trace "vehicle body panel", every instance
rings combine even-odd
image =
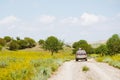
[[[86,62],[87,60],[87,55],[85,50],[78,50],[76,53],[75,57],[76,61],[81,60],[83,60],[83,58]]]

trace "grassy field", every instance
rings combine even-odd
[[[52,57],[50,53],[51,52],[43,51],[1,51],[0,54],[0,80],[47,80],[48,76],[49,78],[51,74],[55,71],[56,71],[59,66],[65,61],[67,61],[73,59],[74,57],[68,49],[61,51],[59,53],[55,53]]]
[[[0,80],[47,80],[48,76],[49,78],[51,74],[56,71],[61,64],[66,61],[68,61],[74,59],[74,55],[70,54],[72,53],[72,50],[69,48],[64,48],[64,50],[60,51],[58,52],[60,53],[56,53],[52,56],[51,57],[51,53],[47,51],[42,50],[38,48],[34,48],[32,49],[28,49],[16,51],[5,51],[7,50],[0,51]],[[101,56],[97,54],[91,54],[93,55],[89,55],[97,60],[96,61],[100,62],[104,62],[108,63],[113,66],[119,68],[120,68],[120,54],[112,56],[105,56],[101,57]]]
[[[111,56],[101,56],[97,54],[92,54],[91,57],[93,57],[97,60],[96,61],[100,62],[104,62],[109,64],[110,65],[120,69],[120,54],[115,55]]]

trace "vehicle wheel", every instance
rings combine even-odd
[[[77,61],[78,61],[77,57],[76,60]]]
[[[87,58],[85,58],[85,61],[87,61]]]

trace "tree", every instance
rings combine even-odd
[[[6,42],[4,39],[0,38],[0,44],[1,46],[5,46]]]
[[[79,42],[74,42],[72,46],[74,48],[79,48]]]
[[[88,44],[87,41],[83,40],[81,40],[77,42],[74,42],[72,46],[74,49],[73,50],[73,54],[75,54],[78,49],[81,48],[85,50],[86,50],[87,53],[92,53],[93,51],[91,45]]]
[[[61,48],[62,50],[63,42],[59,41],[56,37],[52,36],[49,37],[45,40],[44,49],[49,50],[51,53],[52,56],[54,52],[58,52]]]
[[[89,44],[88,43],[87,52],[89,54],[95,53],[94,52],[94,48]]]
[[[73,50],[73,54],[75,54],[77,50],[78,50],[80,45],[79,46],[79,42],[74,42],[72,46],[74,49]]]
[[[95,49],[95,53],[100,54],[102,56],[107,55],[108,54],[108,50],[106,45],[103,44],[99,46],[99,47]]]
[[[107,43],[107,47],[109,51],[109,54],[112,55],[120,52],[120,37],[116,34],[115,34],[110,38],[108,39]]]
[[[39,45],[43,46],[45,42],[43,39],[41,39],[38,41]]]
[[[16,37],[17,40],[21,40],[20,37]]]
[[[55,51],[58,52],[58,50],[61,50],[63,49],[64,42],[60,40],[58,40],[58,47],[57,48],[59,49]]]
[[[9,36],[5,36],[4,39],[6,42],[9,42],[13,39]]]
[[[12,40],[12,42],[10,42],[9,47],[10,50],[18,50],[19,49],[19,45],[17,41],[16,40]]]
[[[19,40],[17,41],[19,45],[19,49],[23,49],[27,48],[28,44],[28,42],[24,40]]]
[[[24,38],[24,39],[28,44],[28,46],[26,47],[30,48],[34,47],[36,44],[35,40],[31,38],[27,37]]]

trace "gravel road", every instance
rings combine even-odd
[[[90,59],[86,62],[87,61],[77,61],[79,62],[73,61],[65,62],[58,70],[58,71],[53,74],[48,80],[120,80],[120,69],[118,69],[108,65],[109,64],[104,63],[100,63],[93,60],[94,59]],[[82,71],[83,66],[85,66],[89,67],[89,71],[85,72]]]

